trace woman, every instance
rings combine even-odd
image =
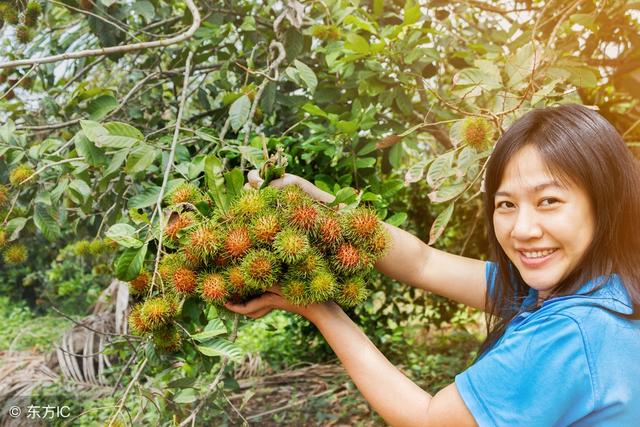
[[[640,169],[617,132],[604,118],[583,106],[568,105],[531,111],[512,125],[499,140],[487,164],[484,203],[495,262],[468,259],[431,248],[415,237],[385,223],[394,243],[389,253],[375,264],[379,271],[395,279],[488,312],[489,333],[474,364],[456,377],[454,382],[431,397],[394,367],[335,303],[294,306],[282,298],[277,288],[243,305],[226,305],[231,310],[256,318],[278,308],[302,315],[317,326],[369,403],[390,425],[467,426],[479,425],[576,426],[637,426],[640,421],[640,236],[635,226],[640,216]],[[278,186],[294,183],[319,200],[328,202],[333,198],[299,177],[288,175],[272,184]],[[249,176],[252,186],[261,183],[253,171]]]

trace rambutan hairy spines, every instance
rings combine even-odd
[[[311,203],[304,203],[292,207],[288,209],[287,216],[288,223],[297,228],[307,232],[314,231],[318,221],[319,215],[319,209]]]
[[[238,216],[246,218],[252,218],[263,211],[268,208],[270,203],[260,190],[251,189],[243,190],[243,192],[234,203],[231,209]]]
[[[227,233],[224,242],[224,248],[227,255],[234,258],[240,257],[246,254],[252,246],[252,242],[247,227],[243,225],[238,225],[230,228]]]
[[[364,245],[367,250],[376,260],[383,256],[387,253],[390,248],[391,244],[391,238],[389,234],[385,229],[381,227],[380,229],[371,236],[367,240]]]
[[[177,215],[166,227],[164,231],[166,237],[172,242],[176,242],[179,237],[179,233],[183,230],[195,224],[196,219],[192,212],[185,212]]]
[[[289,184],[291,185],[284,186],[280,191],[278,195],[278,204],[286,208],[297,206],[306,203],[310,203],[312,200],[304,191],[294,184]]]
[[[312,276],[308,283],[308,297],[311,302],[323,302],[332,299],[337,288],[336,279],[330,271],[325,269],[320,269]]]
[[[281,230],[281,225],[276,213],[268,213],[255,218],[252,222],[250,229],[255,241],[262,244],[271,244],[280,230]]]
[[[28,259],[28,252],[27,248],[24,244],[20,243],[13,243],[6,247],[3,256],[4,261],[6,264],[13,265],[20,264],[24,262]]]
[[[158,271],[162,279],[166,283],[171,283],[173,274],[177,269],[186,266],[186,261],[183,253],[172,253],[164,256],[161,260],[159,266]]]
[[[341,217],[344,232],[346,236],[355,241],[364,241],[369,238],[381,228],[376,213],[372,210],[367,208],[359,207],[351,211],[344,213]]]
[[[339,243],[343,240],[343,234],[342,227],[338,218],[335,214],[328,214],[324,213],[319,219],[314,235],[321,244],[329,246],[333,246]]]
[[[169,196],[167,199],[170,205],[178,205],[182,204],[187,203],[195,205],[196,204],[203,199],[203,195],[201,191],[194,184],[188,183],[183,183],[178,186]]]
[[[5,229],[1,227],[0,228],[0,248],[1,248],[6,244],[7,240],[7,233]]]
[[[161,296],[148,299],[141,304],[140,311],[140,318],[146,330],[154,331],[165,325],[175,317],[177,309],[174,301],[172,301],[170,297]]]
[[[200,275],[199,280],[199,286],[198,290],[202,299],[207,302],[213,304],[224,304],[229,296],[227,285],[224,275],[220,273],[210,272],[205,272]]]
[[[151,283],[151,277],[147,271],[142,271],[137,277],[129,282],[129,290],[132,295],[141,295],[145,294],[148,290]]]
[[[282,292],[284,297],[289,301],[296,305],[307,305],[310,301],[309,296],[308,283],[302,278],[296,275],[288,274],[283,281]]]
[[[307,235],[302,232],[289,227],[284,229],[275,237],[273,244],[273,248],[278,258],[284,262],[291,264],[298,262],[306,256],[310,249],[310,245]]]
[[[331,259],[333,268],[342,273],[349,273],[357,271],[361,267],[363,260],[362,252],[353,243],[345,242],[337,246],[336,250]]]
[[[9,200],[9,191],[7,187],[3,185],[0,184],[0,208],[8,204]]]
[[[221,248],[224,241],[224,237],[219,226],[212,222],[208,221],[197,226],[188,236],[187,245],[193,254],[199,257],[204,261],[215,255],[217,251]]]
[[[307,253],[307,255],[294,265],[292,270],[301,276],[306,278],[310,277],[313,273],[319,269],[327,267],[326,263],[322,257],[317,250],[313,249]]]
[[[338,304],[345,308],[351,308],[364,302],[368,296],[369,293],[366,287],[364,278],[360,276],[353,276],[345,278],[339,285],[335,294],[334,299]]]
[[[153,332],[153,342],[156,348],[161,351],[170,353],[179,351],[182,347],[182,336],[179,329],[177,328],[175,324],[169,324]]]
[[[185,267],[180,267],[173,272],[172,279],[172,284],[174,289],[179,293],[188,295],[193,293],[197,286],[197,276],[195,272]]]
[[[225,272],[225,276],[228,283],[232,292],[241,295],[245,295],[248,291],[247,285],[241,268],[239,265],[235,265],[228,268]]]
[[[130,331],[134,334],[139,335],[143,335],[151,331],[141,317],[141,310],[142,304],[138,304],[132,308],[128,318],[128,322]]]
[[[35,173],[35,172],[31,166],[27,164],[20,164],[11,171],[9,175],[9,179],[10,183],[14,186],[18,186],[20,185]]]
[[[249,289],[257,291],[265,291],[276,283],[280,273],[280,263],[276,256],[266,249],[255,249],[246,254],[240,266],[244,280]]]

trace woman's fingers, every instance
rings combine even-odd
[[[259,176],[259,172],[257,169],[253,169],[251,170],[250,170],[247,176],[249,182],[247,183],[253,188],[259,188],[264,180]]]

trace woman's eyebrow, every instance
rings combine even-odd
[[[549,187],[555,187],[562,188],[562,186],[555,180],[550,181],[535,185],[535,186],[525,188],[525,191],[529,193],[537,193]],[[509,192],[505,191],[498,191],[495,193],[495,197],[500,196],[504,196],[509,197],[513,195]]]

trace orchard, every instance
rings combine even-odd
[[[583,104],[597,110],[617,128],[635,155],[640,141],[640,4],[628,1],[370,1],[322,0],[313,1],[35,0],[0,0],[0,315],[7,326],[0,336],[1,407],[14,397],[71,408],[71,417],[52,420],[53,425],[269,425],[382,424],[335,362],[335,356],[313,325],[296,315],[276,311],[257,321],[225,309],[225,303],[243,304],[275,288],[295,307],[335,300],[390,359],[426,389],[435,392],[472,361],[485,331],[481,312],[383,276],[375,267],[393,245],[384,223],[404,229],[431,246],[485,260],[489,252],[481,205],[485,167],[496,141],[516,119],[534,108],[567,103]],[[332,197],[324,202],[313,198],[297,184],[268,185],[289,176],[301,177]],[[257,172],[265,185],[251,186],[249,171]]]

